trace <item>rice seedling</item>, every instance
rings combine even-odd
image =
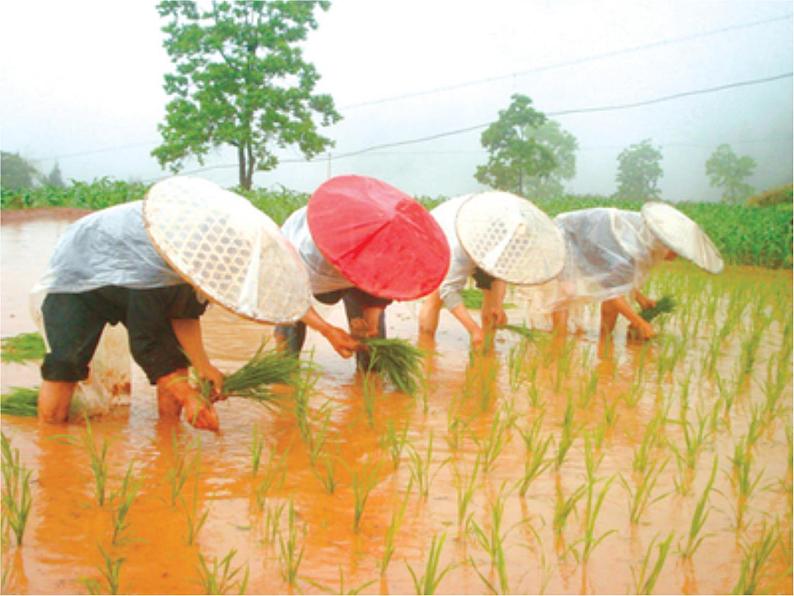
[[[98,548],[103,559],[104,567],[97,567],[103,579],[105,580],[106,586],[102,586],[97,578],[81,578],[81,582],[91,594],[100,594],[105,593],[114,594],[118,594],[120,582],[120,574],[121,568],[125,560],[124,558],[113,558],[98,544]]]
[[[526,358],[529,342],[522,340],[510,348],[508,355],[508,377],[511,391],[518,391],[523,383],[526,379],[526,374],[524,365]]]
[[[682,549],[679,545],[679,550],[682,558],[687,559],[691,559],[703,541],[710,534],[701,534],[707,520],[711,508],[708,504],[709,495],[712,489],[716,476],[718,465],[718,457],[715,456],[710,477],[695,507],[690,524],[688,533],[686,537],[687,543]]]
[[[569,374],[573,351],[575,347],[575,341],[567,338],[556,360],[557,365],[555,371],[555,392],[559,393],[562,385],[563,379],[567,378]]]
[[[199,561],[198,571],[200,576],[198,582],[202,589],[204,594],[226,594],[233,590],[240,594],[245,593],[249,578],[249,568],[245,564],[245,570],[238,579],[244,566],[232,567],[232,561],[237,552],[236,549],[232,549],[219,561],[217,556],[213,558],[210,566],[202,553],[198,553]]]
[[[280,457],[276,461],[276,451],[271,449],[267,464],[264,470],[262,479],[255,488],[255,499],[260,511],[262,511],[264,507],[266,497],[271,488],[279,487],[283,484],[286,473],[286,459],[289,452],[289,448],[282,453]]]
[[[540,414],[535,420],[528,430],[518,429],[521,436],[524,442],[526,452],[524,462],[524,469],[523,474],[518,484],[518,492],[521,497],[525,496],[532,482],[552,464],[552,460],[545,457],[553,437],[549,435],[542,441],[540,436],[544,414]]]
[[[498,329],[503,329],[511,332],[519,336],[522,340],[533,341],[537,340],[540,336],[540,332],[529,328],[524,324],[519,325],[511,324],[498,325]]]
[[[17,546],[22,545],[24,533],[32,504],[32,499],[30,487],[31,471],[21,463],[20,452],[16,448],[12,450],[10,441],[4,433],[0,434],[2,447],[2,477],[3,481],[1,494],[3,535],[9,527],[14,534]]]
[[[225,394],[253,400],[267,407],[273,407],[278,405],[278,397],[272,391],[269,386],[273,384],[294,384],[297,377],[310,365],[278,349],[264,350],[267,342],[263,342],[249,361],[239,369],[224,378],[223,389]]]
[[[95,484],[95,492],[98,503],[100,507],[104,506],[106,491],[106,485],[108,474],[107,453],[109,446],[108,440],[103,438],[101,449],[98,449],[93,434],[92,427],[88,418],[86,418],[86,429],[82,437],[82,446],[88,454],[90,459],[90,466],[94,476]]]
[[[652,493],[658,481],[659,477],[665,468],[669,460],[666,460],[660,464],[656,461],[652,462],[641,474],[640,478],[635,489],[621,476],[620,480],[628,495],[629,499],[629,504],[630,520],[632,524],[636,524],[640,523],[642,517],[649,506],[665,498],[670,493],[667,492],[652,498]]]
[[[652,550],[658,538],[658,534],[649,545],[643,560],[637,571],[634,565],[631,570],[634,581],[634,588],[633,593],[638,594],[652,594],[654,588],[669,552],[670,546],[674,537],[674,532],[671,532],[666,539],[657,546],[657,556],[651,567]]]
[[[749,439],[751,435],[746,435],[734,444],[734,455],[731,459],[733,473],[730,476],[737,495],[737,501],[735,509],[736,525],[737,531],[744,526],[744,519],[750,499],[763,476],[764,470],[760,471],[753,477],[752,468],[753,459],[752,454],[752,444]]]
[[[495,588],[479,570],[472,558],[471,563],[477,574],[490,590],[495,593],[510,594],[504,544],[505,539],[510,530],[502,534],[501,528],[504,512],[504,484],[500,493],[490,505],[490,524],[488,532],[484,531],[473,518],[469,518],[468,527],[469,532],[488,555],[491,561],[492,568],[496,569],[499,580],[499,588],[501,592]]]
[[[187,528],[186,543],[190,545],[194,544],[196,538],[206,521],[210,510],[199,511],[198,477],[194,484],[192,503],[189,505],[185,502],[184,498],[180,496],[182,501],[186,516]]]
[[[3,393],[0,397],[0,413],[4,415],[36,417],[38,412],[37,408],[39,388],[10,387],[9,393]]]
[[[344,573],[341,565],[339,565],[339,587],[336,589],[330,587],[314,581],[310,579],[306,579],[307,582],[316,587],[330,594],[349,595],[356,595],[361,593],[365,589],[377,581],[375,580],[371,580],[363,583],[355,587],[350,588],[345,586],[345,582]]]
[[[294,381],[292,396],[293,402],[293,412],[295,416],[298,429],[302,439],[306,445],[312,445],[312,431],[309,416],[310,411],[309,402],[315,386],[320,376],[318,372],[313,369],[308,369],[305,374],[299,375]]]
[[[430,467],[432,463],[433,445],[433,431],[430,431],[426,453],[424,458],[412,445],[408,444],[409,452],[409,464],[412,480],[416,482],[418,495],[426,498],[429,494],[429,490],[430,484],[437,473],[448,463],[449,459],[444,460],[439,466],[433,476],[430,475]]]
[[[597,369],[594,369],[584,383],[580,390],[578,406],[583,409],[588,409],[591,401],[597,391],[599,375]]]
[[[320,408],[317,414],[319,420],[319,424],[317,430],[312,431],[310,436],[309,447],[309,455],[310,461],[314,466],[321,454],[326,442],[333,412],[332,401],[326,401]]]
[[[639,447],[634,450],[634,458],[632,459],[631,466],[634,471],[644,475],[651,460],[651,455],[661,435],[661,430],[664,425],[665,419],[665,415],[660,409],[656,414],[648,423],[642,436],[642,440]]]
[[[758,592],[759,585],[763,577],[764,567],[780,539],[779,529],[776,525],[764,526],[760,537],[752,543],[743,545],[743,557],[740,570],[740,575],[732,591],[733,594],[754,594]]]
[[[461,476],[457,470],[454,471],[456,496],[458,529],[462,528],[469,507],[472,501],[476,487],[477,479],[480,468],[481,456],[478,454],[475,460],[471,473],[468,478]]]
[[[670,313],[675,309],[676,303],[675,299],[669,295],[665,295],[660,298],[653,307],[645,308],[642,309],[639,314],[645,320],[649,322],[653,320],[658,316]]]
[[[23,333],[10,337],[0,339],[0,361],[7,363],[22,363],[30,361],[42,360],[46,352],[46,348],[42,336],[38,332]]]
[[[450,564],[439,570],[439,563],[440,557],[447,534],[443,533],[439,536],[435,535],[432,538],[430,548],[425,566],[424,573],[419,577],[409,563],[405,563],[408,570],[412,578],[417,595],[430,595],[434,594],[440,583],[449,571],[454,567]]]
[[[393,512],[384,539],[384,551],[379,563],[380,576],[384,576],[395,550],[395,538],[400,528],[406,509],[411,490],[410,484],[401,503]]]
[[[574,441],[578,432],[574,427],[574,408],[572,395],[569,392],[567,400],[566,407],[562,423],[562,430],[559,441],[557,445],[557,454],[555,460],[555,467],[558,471],[563,463],[567,453]]]
[[[318,458],[322,467],[322,471],[317,471],[316,467],[312,467],[312,471],[322,484],[328,494],[332,494],[335,492],[336,482],[335,471],[331,456],[324,454]]]
[[[111,543],[115,545],[119,543],[122,534],[129,526],[127,520],[127,516],[132,505],[142,485],[141,481],[133,476],[133,462],[130,462],[119,490],[114,496],[112,500],[117,500],[118,504],[112,515],[113,527],[113,531]]]
[[[194,442],[189,442],[185,441],[181,443],[177,440],[176,434],[172,432],[172,451],[174,462],[172,466],[166,471],[166,479],[170,488],[170,500],[171,506],[175,506],[178,498],[188,478],[192,474],[197,474],[200,466],[201,454],[201,446],[199,438]],[[193,451],[193,457],[189,460],[190,451]]]
[[[264,445],[264,438],[259,426],[255,425],[252,430],[252,441],[250,447],[252,476],[256,476],[257,473],[260,466],[262,452]]]
[[[380,462],[374,464],[370,463],[365,463],[359,468],[352,471],[351,478],[352,488],[354,500],[354,513],[353,528],[354,532],[358,532],[366,503],[371,492],[375,488],[379,482]]]
[[[290,587],[297,586],[298,572],[303,558],[305,545],[301,545],[299,551],[298,546],[298,530],[296,522],[296,517],[293,500],[290,500],[287,518],[287,534],[285,539],[283,534],[279,534],[279,558],[281,566],[281,573],[284,580]]]
[[[586,477],[585,491],[586,499],[584,521],[584,533],[581,539],[572,545],[572,549],[577,559],[585,564],[596,547],[608,536],[617,530],[610,530],[598,536],[596,534],[595,525],[606,495],[614,479],[614,476],[608,479],[603,485],[600,491],[596,496],[595,485],[600,481],[596,476],[597,469],[604,455],[595,456],[589,436],[585,434],[585,455]],[[575,548],[577,544],[581,544],[581,554]]]
[[[494,463],[503,450],[510,437],[509,429],[513,424],[515,417],[502,418],[501,411],[497,411],[493,418],[488,435],[480,442],[473,434],[472,437],[478,447],[482,463],[482,471],[487,474],[491,469]]]
[[[263,534],[263,542],[269,544],[275,544],[276,540],[279,535],[279,528],[282,515],[287,503],[283,502],[272,507],[265,507],[264,511]]]
[[[457,414],[453,414],[452,416],[448,416],[447,423],[447,427],[448,431],[445,439],[451,452],[457,452],[463,443],[468,427],[468,423]]]
[[[392,338],[366,338],[360,341],[370,353],[369,373],[373,371],[382,374],[400,391],[411,396],[415,396],[424,376],[422,364],[424,352],[405,340]]]
[[[407,442],[407,436],[409,425],[408,421],[402,426],[401,430],[397,431],[392,420],[388,419],[386,425],[386,432],[382,436],[380,442],[383,449],[388,451],[391,458],[394,470],[398,469],[401,458],[401,456]]]
[[[374,429],[375,421],[375,404],[377,396],[377,390],[379,379],[374,375],[367,374],[363,375],[361,379],[362,399],[365,414],[369,428]]]
[[[553,530],[558,542],[560,542],[570,514],[575,512],[578,501],[585,495],[586,489],[586,485],[581,485],[568,497],[564,498],[561,488],[558,486],[556,491],[555,508],[553,518]]]

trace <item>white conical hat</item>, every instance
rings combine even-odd
[[[641,212],[647,225],[655,236],[666,246],[680,256],[689,260],[710,273],[720,273],[724,267],[724,263],[718,250],[705,232],[691,219],[673,206],[658,202],[650,202],[643,205]]]
[[[273,221],[244,198],[204,179],[188,177],[173,177],[154,184],[146,195],[143,206],[144,222],[155,247],[161,255],[177,272],[211,299],[235,313],[260,322],[277,323],[292,322],[303,316],[311,305],[308,275],[298,256]]]
[[[499,279],[516,284],[535,284],[545,282],[558,274],[564,265],[565,247],[562,233],[547,215],[527,200],[506,192],[485,192],[474,195],[461,206],[456,217],[456,231],[463,247],[480,268]]]

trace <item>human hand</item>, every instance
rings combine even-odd
[[[635,324],[630,324],[630,334],[634,337],[641,340],[648,340],[656,337],[657,333],[653,326],[646,321],[642,320]]]
[[[337,327],[331,327],[323,334],[337,353],[344,358],[349,358],[358,348],[360,344],[356,339],[342,329]]]
[[[377,336],[378,332],[377,328],[372,328],[364,318],[355,318],[350,320],[351,335],[355,338],[360,338],[373,337]]]
[[[471,333],[471,342],[472,348],[478,351],[483,349],[484,344],[485,340],[485,334],[481,328],[475,328]]]
[[[217,413],[211,403],[207,403],[198,392],[192,392],[189,395],[183,396],[182,405],[186,419],[192,426],[199,429],[215,431],[219,431],[219,421]]]
[[[225,400],[228,396],[224,395],[222,392],[224,380],[224,374],[216,367],[210,363],[208,363],[197,370],[200,377],[209,381],[212,385],[211,401]]]
[[[501,307],[494,306],[492,307],[484,308],[481,314],[482,322],[484,327],[494,328],[503,325],[507,324],[507,316],[505,310]]]

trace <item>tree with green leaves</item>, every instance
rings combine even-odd
[[[509,191],[519,195],[526,196],[531,179],[548,176],[557,165],[553,151],[534,135],[535,130],[546,122],[546,116],[532,107],[532,99],[520,94],[513,94],[510,106],[505,110],[501,110],[497,119],[481,134],[481,144],[489,153],[487,164],[476,167],[475,179],[479,182],[500,190]]]
[[[744,181],[753,174],[757,163],[749,156],[737,156],[728,144],[720,144],[706,162],[706,171],[711,186],[723,189],[722,201],[729,203],[740,203],[749,197],[754,191],[753,187]]]
[[[661,193],[657,185],[663,173],[661,165],[662,156],[661,149],[653,146],[650,139],[645,139],[641,143],[632,145],[621,152],[618,157],[618,170],[617,177],[618,189],[614,198],[622,199],[643,200],[658,199]]]
[[[171,19],[163,29],[166,36],[164,47],[176,68],[174,73],[165,75],[165,90],[173,99],[167,104],[165,122],[158,126],[164,142],[152,152],[162,166],[169,164],[177,172],[186,157],[193,156],[201,163],[210,150],[225,145],[236,147],[240,188],[251,189],[254,170],[272,170],[279,163],[273,148],[296,145],[308,160],[334,143],[317,132],[318,125],[329,126],[340,119],[330,95],[312,93],[320,76],[313,65],[305,61],[299,45],[316,26],[315,8],[328,9],[327,1],[214,1],[205,9],[200,9],[194,1],[168,0],[157,5],[160,16]]]
[[[578,142],[572,134],[562,128],[559,123],[548,118],[545,123],[537,127],[533,127],[528,130],[529,137],[536,141],[551,152],[556,165],[551,171],[543,175],[531,176],[526,182],[525,191],[527,196],[532,199],[548,199],[557,198],[563,195],[565,181],[572,179],[576,173],[576,152],[578,148]]]
[[[3,189],[10,190],[15,190],[32,187],[37,183],[41,176],[35,167],[24,158],[17,153],[10,153],[4,151],[0,153],[0,185]]]

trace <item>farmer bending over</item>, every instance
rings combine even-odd
[[[260,321],[295,320],[309,308],[308,282],[299,262],[274,223],[245,199],[204,180],[177,176],[152,186],[145,200],[115,206],[84,217],[70,226],[58,242],[47,272],[37,288],[47,291],[42,307],[47,351],[41,370],[43,380],[38,398],[38,414],[41,421],[58,423],[66,421],[76,384],[89,376],[89,366],[106,324],[122,323],[128,331],[130,352],[157,390],[158,411],[161,418],[178,418],[184,408],[186,419],[197,428],[217,430],[220,423],[211,402],[222,397],[223,375],[210,361],[204,349],[199,319],[207,307],[207,296],[235,312]],[[213,387],[208,400],[187,380],[189,365]],[[341,350],[354,340],[337,328],[335,348]],[[290,304],[282,303],[283,285],[274,292],[271,286],[281,278],[286,280]],[[309,313],[307,323],[319,324]]]
[[[544,311],[551,312],[554,331],[560,338],[567,332],[569,306],[595,301],[601,302],[600,341],[602,346],[610,340],[619,314],[625,317],[639,339],[649,339],[656,335],[655,329],[632,308],[628,297],[634,298],[642,310],[656,305],[655,301],[643,295],[640,290],[650,271],[656,264],[683,256],[711,273],[719,273],[724,263],[712,242],[697,224],[672,206],[652,201],[643,206],[641,213],[609,208],[584,209],[558,215],[554,221],[564,234],[566,243],[566,264],[558,278],[535,289],[544,295]]]
[[[320,186],[311,196],[307,206],[294,212],[282,226],[283,233],[296,249],[307,269],[314,298],[325,305],[343,301],[351,333],[355,337],[385,337],[385,308],[394,300],[412,300],[425,295],[435,289],[444,277],[449,263],[449,250],[441,230],[422,205],[401,191],[377,179],[352,175],[332,178]],[[292,326],[281,325],[276,328],[276,338],[293,353],[298,354],[304,345],[306,326],[302,321]],[[368,363],[365,352],[359,351],[357,357],[359,367],[366,368]]]
[[[557,274],[562,267],[564,246],[561,235],[547,216],[528,201],[512,194],[501,192],[486,192],[450,199],[432,210],[431,214],[440,225],[451,248],[451,263],[447,275],[439,288],[423,302],[419,320],[420,336],[426,341],[434,339],[442,306],[446,307],[468,332],[475,348],[482,347],[486,336],[492,337],[494,328],[508,322],[503,306],[507,283],[533,284],[545,281]],[[464,304],[462,292],[469,277],[473,277],[476,285],[483,293],[480,326],[472,317]]]

